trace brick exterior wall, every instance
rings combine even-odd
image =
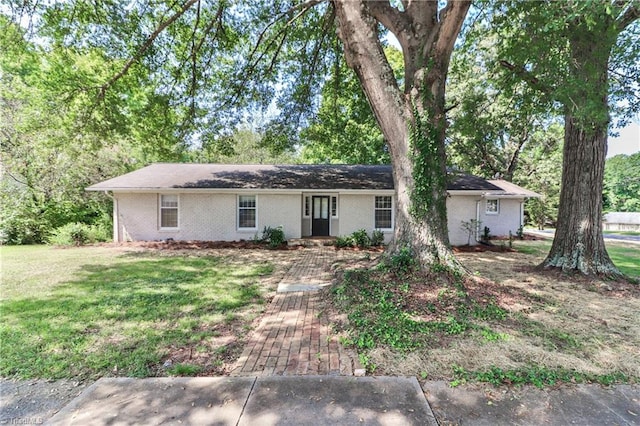
[[[456,195],[447,198],[447,221],[450,243],[452,245],[464,245],[468,244],[469,234],[461,228],[462,221],[467,222],[472,219],[476,220],[476,204],[481,198],[477,196]],[[471,242],[472,245],[476,243],[472,235]]]
[[[509,199],[503,198],[499,200],[499,214],[486,214],[486,200],[481,201],[480,209],[481,231],[485,226],[490,228],[490,236],[508,236],[510,231],[515,235],[521,223],[521,207],[522,199]]]
[[[168,239],[181,240],[230,241],[252,239],[256,233],[261,234],[265,226],[283,226],[286,238],[300,238],[301,234],[300,195],[277,195],[267,194],[257,195],[257,228],[250,230],[240,230],[237,226],[237,195],[230,193],[179,193],[179,225],[177,229],[160,229],[159,220],[159,193],[116,193],[114,195],[117,201],[117,215],[119,226],[117,233],[119,241],[148,241]]]
[[[233,241],[252,239],[256,234],[261,235],[265,226],[282,226],[287,239],[310,235],[310,221],[303,218],[303,194],[257,194],[257,228],[250,230],[239,230],[237,226],[237,193],[179,193],[179,228],[170,230],[160,229],[159,212],[159,193],[114,193],[116,201],[114,208],[119,228],[114,229],[114,239],[121,241],[149,241],[169,239],[182,240]],[[461,222],[476,218],[476,202],[480,201],[480,234],[484,226],[489,226],[492,235],[508,235],[509,231],[515,234],[521,222],[521,199],[500,199],[500,212],[496,215],[487,215],[485,199],[475,196],[455,195],[447,199],[449,237],[452,245],[467,245],[468,234],[461,229]],[[338,194],[338,218],[331,220],[331,236],[346,236],[361,228],[371,232],[374,228],[374,205],[375,195]],[[385,230],[385,241],[389,242],[394,232]]]
[[[521,207],[522,199],[515,199],[501,198],[499,202],[500,206],[498,214],[486,214],[486,199],[477,196],[469,195],[455,195],[447,199],[448,228],[450,241],[451,245],[466,245],[468,241],[468,233],[461,228],[462,222],[476,219],[476,203],[479,202],[479,214],[478,218],[480,221],[479,238],[482,234],[485,226],[490,227],[490,236],[508,236],[510,230],[515,235],[521,223]],[[472,236],[471,241],[472,246],[477,243]]]

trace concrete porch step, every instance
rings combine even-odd
[[[335,237],[305,237],[303,238],[291,239],[287,240],[287,245],[290,246],[318,247],[319,246],[333,246],[336,239]]]

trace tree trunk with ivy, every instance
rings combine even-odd
[[[334,0],[339,35],[344,44],[347,62],[355,71],[388,144],[391,158],[396,195],[394,238],[388,249],[390,255],[409,248],[422,268],[428,268],[435,264],[443,264],[455,270],[461,269],[450,248],[447,225],[446,202],[446,161],[444,139],[446,127],[445,104],[445,85],[451,52],[470,5],[469,1],[449,1],[445,8],[439,11],[437,1],[406,2],[404,11],[395,8],[387,1]],[[377,24],[382,24],[396,36],[402,48],[405,68],[404,90],[400,89],[381,46],[377,29]]]

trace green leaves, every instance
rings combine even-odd
[[[376,164],[388,164],[390,160],[388,150],[381,132],[363,91],[353,71],[347,67],[343,60],[336,58],[330,77],[324,84],[322,91],[322,99],[316,116],[307,127],[302,130],[300,137],[300,141],[303,148],[301,153],[302,161],[312,163]],[[387,48],[388,55],[395,57],[398,53],[397,49]]]
[[[604,208],[606,211],[627,212],[635,212],[640,211],[640,152],[629,156],[625,155],[620,155],[607,159],[605,166],[604,191],[603,197],[604,201]]]

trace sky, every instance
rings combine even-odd
[[[619,130],[619,136],[615,137],[609,137],[607,156],[608,158],[619,154],[630,155],[640,151],[640,120],[631,123],[626,127]]]

